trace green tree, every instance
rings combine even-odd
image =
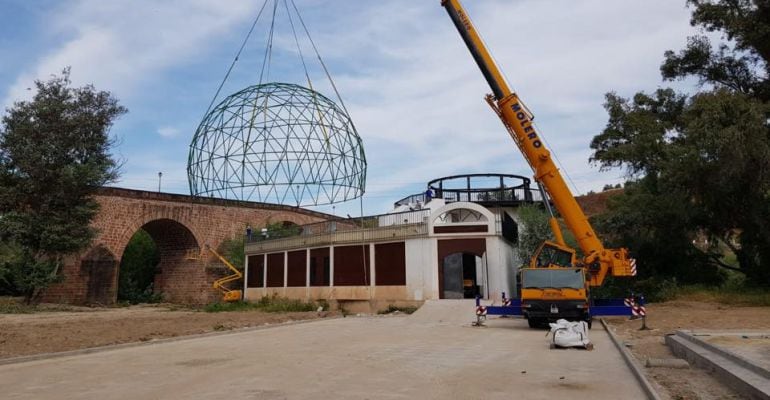
[[[13,271],[12,266],[17,265],[21,258],[22,252],[18,245],[14,243],[0,242],[0,295],[16,295],[20,294],[13,283],[12,275]]]
[[[223,241],[219,244],[218,252],[236,268],[243,271],[245,263],[244,235],[238,235],[234,237]]]
[[[605,107],[609,115],[607,127],[592,140],[592,160],[604,168],[624,168],[633,184],[611,202],[609,213],[599,218],[599,227],[613,239],[630,248],[640,261],[642,275],[671,276],[690,282],[718,283],[721,275],[719,269],[736,269],[724,260],[728,249],[737,257],[739,269],[755,285],[770,285],[770,180],[770,89],[768,62],[770,58],[770,5],[767,1],[733,0],[705,1],[691,0],[687,3],[693,7],[692,24],[710,31],[720,31],[729,42],[714,47],[705,36],[690,37],[686,48],[678,53],[667,51],[661,69],[664,80],[671,80],[697,77],[703,86],[700,92],[690,96],[677,93],[671,89],[659,89],[654,94],[638,93],[630,101],[613,93],[607,94]]]
[[[518,209],[518,214],[522,226],[520,232],[517,246],[519,255],[524,263],[528,263],[539,246],[546,240],[553,240],[553,235],[548,221],[550,217],[547,212],[537,205],[524,205]]]
[[[73,88],[69,79],[69,69],[64,69],[62,76],[55,76],[47,81],[35,81],[36,92],[31,100],[17,102],[7,109],[0,126],[0,241],[15,245],[22,253],[9,267],[14,286],[31,302],[49,285],[56,280],[64,256],[86,248],[95,234],[89,223],[97,211],[98,205],[91,195],[96,188],[114,181],[118,175],[118,166],[110,153],[113,143],[108,134],[114,120],[126,111],[110,93],[96,90],[93,86]]]

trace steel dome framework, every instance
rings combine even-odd
[[[195,195],[302,206],[323,205],[349,200],[361,196],[364,191],[367,166],[362,142],[348,114],[331,100],[317,92],[299,85],[283,83],[268,83],[250,86],[227,97],[205,115],[192,140],[188,161],[188,177],[191,193]]]

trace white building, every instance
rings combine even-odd
[[[503,292],[510,296],[516,289],[516,271],[523,262],[517,255],[516,247],[520,223],[517,212],[518,205],[536,202],[539,197],[529,187],[529,179],[517,176],[484,174],[442,178],[428,183],[436,198],[427,198],[423,195],[410,196],[396,203],[393,212],[377,216],[324,222],[301,227],[292,236],[261,238],[246,245],[247,262],[244,283],[245,300],[256,300],[264,296],[277,296],[310,300],[325,299],[368,310],[386,307],[390,304],[404,305],[422,302],[427,299],[472,298],[479,295],[487,299],[500,299]],[[499,178],[499,187],[478,187],[473,180]],[[465,187],[452,188],[458,179],[462,179]],[[518,180],[519,185],[511,185],[510,180]]]

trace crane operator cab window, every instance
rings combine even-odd
[[[573,268],[573,253],[569,251],[560,248],[548,243],[544,243],[538,254],[536,267],[541,268],[546,268],[552,266],[556,266],[569,268]]]
[[[526,289],[545,289],[549,288],[560,289],[583,289],[585,285],[584,276],[581,269],[552,269],[548,270],[528,269],[522,271],[522,287]]]

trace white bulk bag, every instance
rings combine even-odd
[[[554,323],[550,323],[552,339],[554,347],[580,347],[590,349],[592,345],[587,335],[588,327],[587,323],[583,321],[575,322],[571,322],[563,319],[559,319]]]

